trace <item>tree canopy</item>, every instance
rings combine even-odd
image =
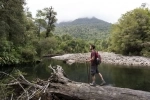
[[[119,19],[117,23],[113,25],[111,33],[110,43],[110,47],[109,49],[114,52],[123,54],[128,55],[135,55],[150,56],[150,22],[150,10],[147,8],[137,8],[133,10],[126,13]]]

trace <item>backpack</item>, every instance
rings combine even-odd
[[[97,51],[95,54],[96,59],[95,57],[96,63],[96,65],[100,65],[101,61],[101,57],[99,53]]]

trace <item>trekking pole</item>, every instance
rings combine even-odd
[[[87,62],[85,62],[85,64],[87,68],[87,75],[88,83],[90,83],[90,76],[89,73],[90,75],[89,71],[90,73],[89,69],[89,65],[88,67]]]
[[[88,68],[89,74],[89,82],[90,84],[91,75],[91,71],[90,64],[88,64],[89,70]]]
[[[87,82],[89,83],[88,73],[88,69],[87,62],[85,62],[85,64],[87,71]]]

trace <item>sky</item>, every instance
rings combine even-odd
[[[99,19],[103,20],[107,22],[114,23],[116,23],[120,17],[128,11],[130,11],[136,8],[141,6],[142,3],[146,3],[148,8],[150,8],[150,0],[26,0],[27,5],[26,5],[32,13],[33,17],[35,17],[37,10],[41,10],[44,8],[53,6],[55,12],[57,12],[57,14],[56,18],[58,19],[58,23],[60,22],[69,21],[76,20],[74,19],[87,17],[90,18],[95,17]]]

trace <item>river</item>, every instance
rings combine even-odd
[[[119,65],[102,64],[99,66],[99,70],[100,72],[103,76],[107,84],[105,85],[110,85],[116,87],[128,88],[138,90],[149,91],[150,93],[150,69],[148,68],[143,68],[137,67],[132,68],[128,67],[124,67]],[[17,69],[27,74],[24,76],[29,80],[35,80],[36,78],[40,78],[44,80],[47,80],[52,72],[48,67],[51,63],[52,66],[59,65],[61,65],[63,68],[68,78],[74,81],[88,83],[88,71],[89,64],[87,63],[75,63],[71,65],[69,65],[65,63],[62,61],[51,59],[44,59],[43,61],[37,64],[30,64],[7,67],[3,66],[0,70],[8,73],[12,73]],[[97,75],[96,77],[96,83],[99,84],[101,83],[100,79]],[[2,76],[4,75],[0,75],[0,78],[4,77]]]

